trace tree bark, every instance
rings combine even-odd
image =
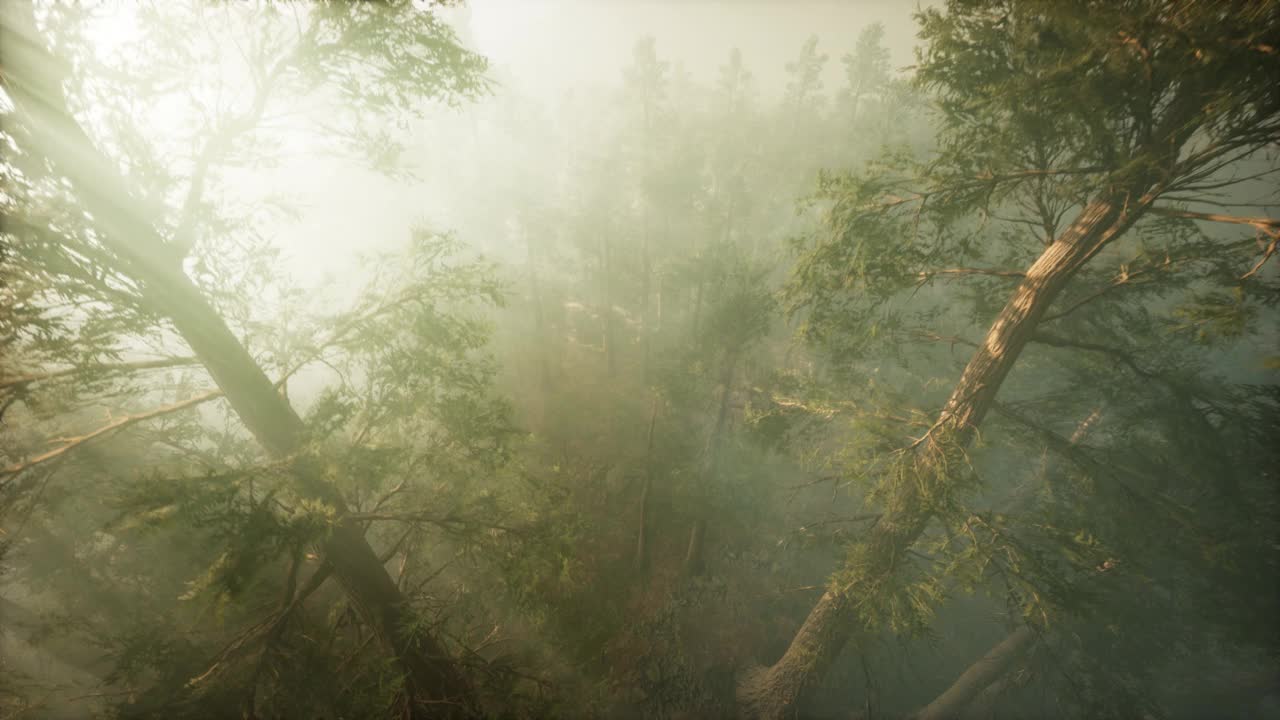
[[[68,179],[95,222],[101,243],[121,260],[122,269],[138,282],[149,306],[168,317],[222,391],[245,426],[271,455],[282,459],[302,452],[307,430],[297,413],[276,391],[265,373],[173,258],[174,254],[127,191],[128,184],[109,160],[100,153],[67,109],[61,86],[61,62],[40,45],[30,2],[7,2],[0,20],[0,67],[3,86],[22,115],[34,148],[46,154],[56,171]],[[474,716],[472,689],[444,648],[434,638],[409,630],[412,623],[406,600],[364,537],[361,524],[340,519],[322,545],[326,558],[357,609],[400,663],[415,718]],[[346,509],[337,491],[322,480],[317,470],[304,460],[297,463],[297,476],[302,494],[333,505],[342,517]]]

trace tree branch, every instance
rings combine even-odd
[[[36,456],[24,462],[15,464],[0,470],[0,476],[15,475],[58,458],[78,447],[137,423],[181,411],[220,397],[224,394],[221,390],[213,390],[174,404],[165,406],[141,413],[124,416],[84,435],[68,438],[63,441],[63,445]]]
[[[961,267],[919,272],[918,276],[922,282],[940,275],[978,275],[1015,278],[1025,278],[1025,272],[1021,271],[992,269],[988,268],[978,268]]]
[[[1277,250],[1277,242],[1280,241],[1280,233],[1273,233],[1272,238],[1265,249],[1261,258],[1253,265],[1251,269],[1239,277],[1238,279],[1242,281],[1248,279],[1257,273]]]
[[[1043,332],[1037,332],[1031,336],[1030,341],[1036,343],[1062,348],[1073,348],[1105,354],[1118,360],[1127,366],[1136,374],[1145,378],[1154,378],[1155,374],[1139,366],[1132,355],[1122,350],[1109,346],[1093,343],[1076,341]]]
[[[1165,216],[1231,224],[1249,225],[1273,237],[1280,233],[1280,219],[1265,217],[1246,217],[1214,213],[1204,213],[1154,206],[1148,209],[1154,214]]]
[[[51,371],[23,375],[0,379],[0,391],[35,383],[76,375],[97,372],[109,373],[178,367],[198,364],[198,359],[193,357],[175,357],[152,360],[129,362],[78,366]]]

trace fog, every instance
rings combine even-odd
[[[21,718],[981,718],[1280,718],[1279,275],[1280,233],[1280,6],[1256,0],[1229,9],[1201,2],[511,0],[270,3],[11,0],[0,7],[0,717]]]
[[[301,222],[283,223],[274,229],[273,241],[288,255],[291,270],[301,281],[311,285],[342,269],[371,242],[380,245],[402,242],[408,222],[423,216],[442,226],[466,232],[457,222],[461,208],[476,206],[477,197],[459,192],[459,172],[485,177],[500,172],[510,157],[493,151],[510,137],[509,128],[495,127],[493,119],[506,102],[531,103],[564,133],[572,132],[572,122],[557,116],[557,110],[578,97],[617,90],[636,41],[649,35],[657,39],[662,59],[700,83],[711,84],[731,49],[738,48],[748,60],[762,100],[776,101],[788,82],[785,67],[809,36],[816,34],[830,59],[822,70],[821,81],[833,90],[842,86],[839,56],[851,51],[860,29],[877,22],[885,28],[884,42],[892,69],[905,69],[914,62],[915,26],[911,16],[916,4],[892,0],[821,2],[625,2],[489,0],[440,11],[466,45],[489,59],[492,94],[458,110],[441,110],[416,125],[403,139],[408,147],[403,161],[419,176],[412,182],[393,181],[338,159],[321,162],[303,152],[282,165],[275,174],[250,173],[241,181],[254,192],[287,188],[307,210]],[[490,251],[501,252],[507,243],[501,238],[484,238]]]

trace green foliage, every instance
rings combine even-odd
[[[350,269],[365,285],[336,311],[328,294],[294,285],[269,237],[272,226],[306,217],[284,197],[238,198],[235,172],[278,164],[299,139],[266,121],[277,111],[321,102],[333,112],[289,127],[403,181],[403,132],[436,105],[455,106],[490,89],[485,64],[421,3],[139,5],[139,34],[104,56],[84,34],[105,6],[48,6],[37,19],[67,69],[66,88],[94,140],[119,168],[140,208],[307,426],[302,449],[269,463],[226,404],[163,410],[223,382],[197,363],[107,247],[72,187],[50,171],[24,122],[6,123],[0,258],[0,550],[21,603],[49,607],[31,638],[53,653],[60,641],[92,650],[120,717],[296,716],[383,717],[406,713],[400,669],[329,573],[324,544],[337,523],[361,529],[404,596],[408,637],[440,639],[494,717],[732,715],[735,675],[781,656],[823,590],[840,592],[861,653],[832,661],[827,700],[846,715],[853,692],[899,694],[882,710],[906,715],[982,653],[983,632],[1030,624],[1038,639],[996,705],[1001,714],[1133,717],[1175,709],[1204,666],[1275,665],[1279,511],[1274,491],[1280,397],[1254,346],[1269,341],[1279,294],[1264,248],[1274,225],[1253,218],[1220,231],[1203,225],[1206,202],[1228,209],[1271,170],[1240,172],[1276,142],[1276,9],[1269,4],[956,0],[918,12],[924,44],[910,78],[891,71],[883,26],[863,28],[828,103],[817,36],[787,65],[782,99],[759,93],[748,60],[735,49],[706,85],[663,57],[653,36],[636,43],[616,95],[575,97],[554,117],[513,93],[492,104],[468,132],[494,125],[508,135],[500,174],[476,161],[455,179],[485,201],[457,209],[458,235],[415,224],[405,245]],[[1133,215],[1063,278],[980,428],[958,428],[938,412],[1026,271],[1087,204],[1120,188]],[[0,670],[0,714],[29,691]],[[160,106],[181,117],[171,129],[153,126]],[[242,92],[219,96],[219,82],[238,72]],[[706,573],[691,577],[689,548],[702,550]],[[894,669],[923,662],[928,670],[894,679]]]

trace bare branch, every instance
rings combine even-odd
[[[99,372],[108,373],[127,372],[137,370],[159,369],[186,366],[197,364],[198,360],[193,357],[177,357],[152,360],[107,364],[85,365],[0,379],[0,391],[31,384],[75,375]]]
[[[1256,274],[1276,251],[1277,247],[1277,243],[1280,238],[1280,233],[1274,233],[1262,256],[1252,268],[1247,272],[1239,277],[1241,281],[1245,280]]]
[[[390,521],[408,523],[424,523],[434,525],[448,531],[453,531],[470,526],[481,527],[515,534],[519,534],[520,530],[508,526],[472,519],[455,515],[434,515],[422,512],[408,513],[393,513],[380,512],[376,513],[353,513],[346,516],[347,520],[358,522],[377,521]]]
[[[140,422],[167,415],[187,409],[222,396],[222,390],[213,390],[193,397],[181,402],[165,406],[141,413],[124,416],[84,435],[63,439],[63,445],[36,456],[25,462],[15,464],[0,470],[0,476],[17,474],[56,459],[80,446]]]
[[[1171,217],[1184,218],[1223,223],[1248,225],[1275,237],[1280,231],[1280,219],[1265,217],[1245,217],[1213,213],[1204,213],[1153,206],[1148,210],[1155,214]]]
[[[957,276],[968,275],[978,275],[1015,278],[1025,278],[1025,271],[1003,270],[987,268],[977,268],[961,267],[919,272],[918,276],[922,282],[940,275],[953,275]]]
[[[1062,348],[1074,348],[1104,354],[1117,359],[1131,369],[1137,375],[1147,378],[1154,378],[1155,374],[1141,367],[1132,355],[1118,348],[1094,343],[1076,341],[1043,332],[1037,332],[1031,336],[1031,342]]]

